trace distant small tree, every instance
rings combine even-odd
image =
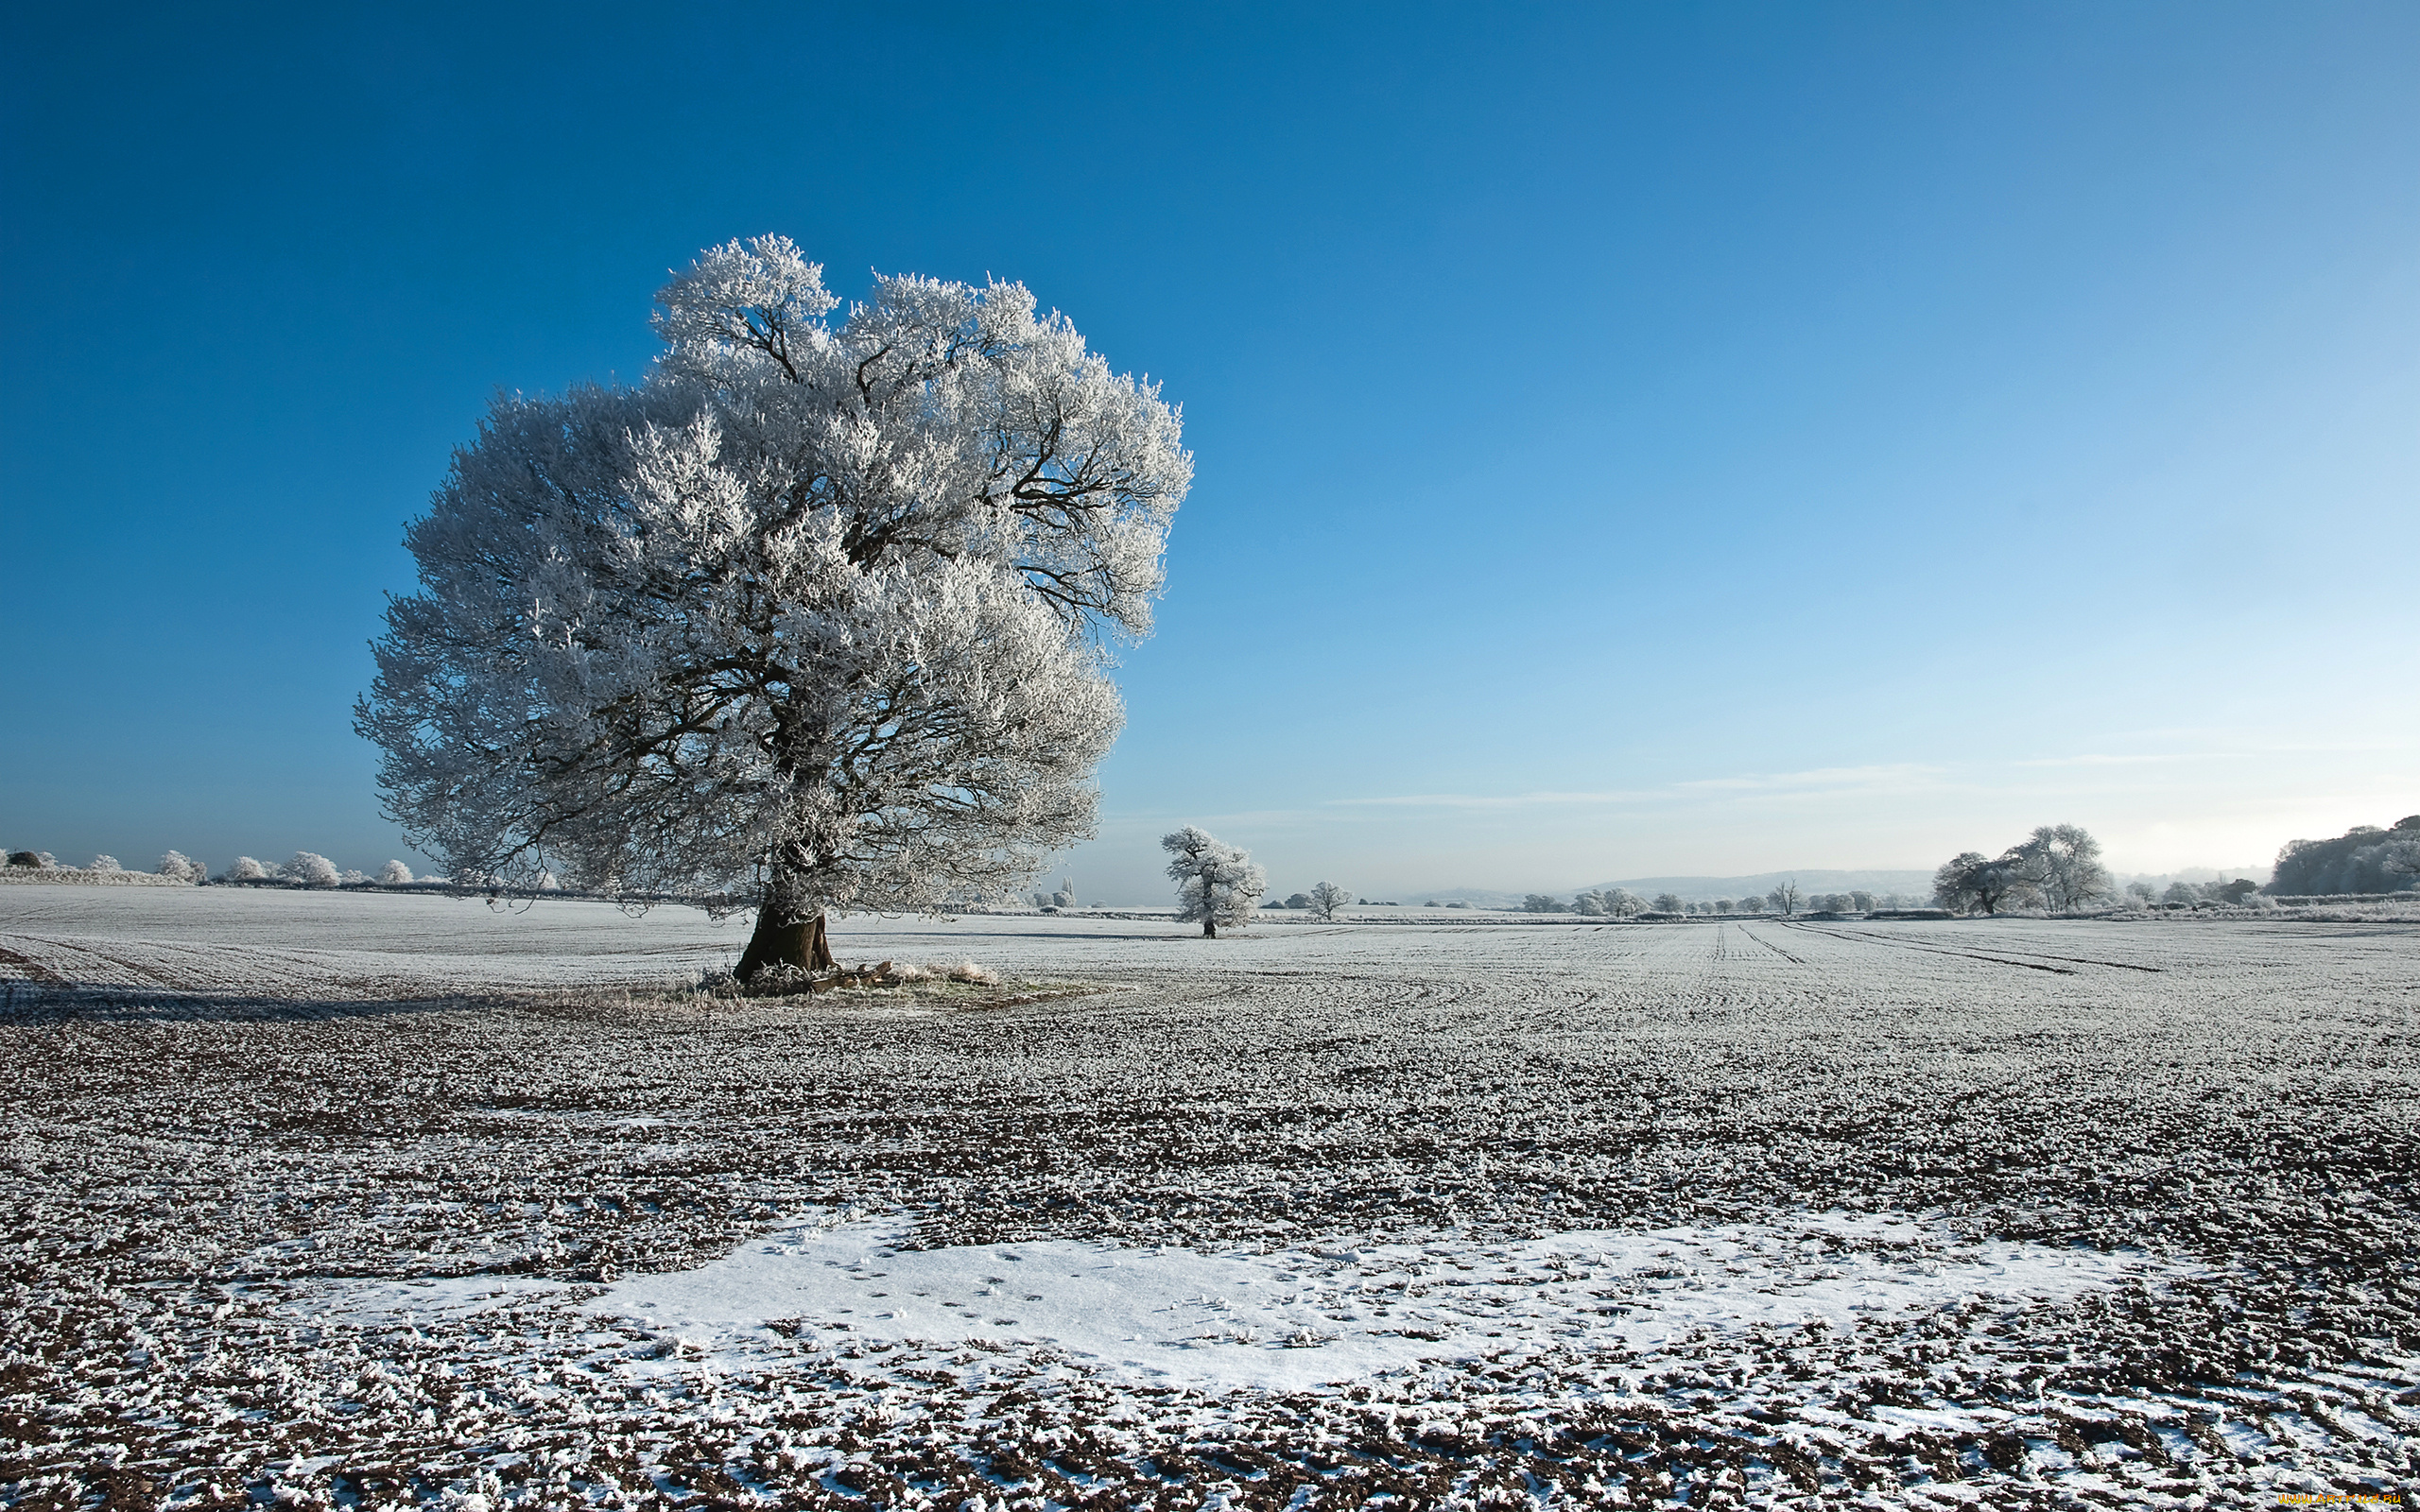
[[[1767,896],[1766,902],[1775,910],[1786,915],[1794,915],[1796,909],[1802,902],[1803,896],[1793,879],[1774,887]]]
[[[1526,895],[1520,906],[1520,911],[1535,913],[1559,913],[1567,911],[1567,906],[1549,895],[1531,894]]]
[[[1188,826],[1163,837],[1162,848],[1172,856],[1167,873],[1178,885],[1180,921],[1201,921],[1203,936],[1216,938],[1220,923],[1238,928],[1249,922],[1266,887],[1265,872],[1245,850],[1223,843],[1196,827]]]
[[[1274,905],[1289,909],[1308,909],[1311,905],[1310,894],[1298,892],[1288,896],[1281,904]]]
[[[285,880],[315,887],[331,887],[339,885],[341,879],[338,870],[328,858],[308,851],[298,851],[279,871]]]
[[[31,850],[18,850],[8,852],[7,865],[10,867],[36,869],[45,867],[46,863],[42,854]]]
[[[1308,906],[1323,919],[1333,921],[1337,909],[1348,903],[1352,895],[1345,889],[1330,882],[1322,881],[1313,887],[1307,897]]]
[[[1714,906],[1716,913],[1727,914],[1733,911],[1735,906],[1733,901],[1729,899],[1720,899],[1715,902]]]
[[[2190,905],[2204,901],[2199,889],[2192,885],[2180,880],[2170,884],[2161,898],[2164,902],[2180,905]]]
[[[2148,883],[2138,881],[2127,885],[2125,891],[2127,896],[2135,900],[2138,904],[2147,905],[2156,899],[2156,890]]]
[[[1875,895],[1866,891],[1853,889],[1848,895],[1850,909],[1858,912],[1872,912],[1876,905]]]
[[[223,876],[227,881],[256,881],[265,879],[268,873],[261,862],[248,856],[238,856],[229,867]]]
[[[97,872],[116,872],[123,868],[115,857],[104,853],[95,855],[85,869]]]
[[[1571,912],[1587,917],[1601,917],[1609,912],[1605,896],[1601,891],[1591,890],[1582,892],[1576,895],[1571,905]]]
[[[390,885],[410,885],[414,880],[413,874],[406,864],[398,859],[389,859],[381,868],[378,879],[381,884]]]
[[[199,883],[206,877],[206,868],[182,853],[172,850],[162,856],[157,869],[159,874],[192,883]]]
[[[1667,913],[1677,913],[1682,911],[1684,902],[1675,894],[1668,891],[1657,895],[1653,902],[1655,911]]]

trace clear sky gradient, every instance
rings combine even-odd
[[[171,845],[216,866],[309,849],[363,868],[402,850],[348,721],[387,593],[413,584],[400,537],[496,387],[538,391],[644,371],[651,291],[708,242],[785,232],[852,294],[876,270],[1016,278],[1184,406],[1199,480],[1175,526],[1159,634],[1124,659],[1129,727],[1103,772],[1103,836],[1066,861],[1086,902],[1158,899],[1157,833],[1192,821],[1255,850],[1283,892],[1328,876],[1373,898],[1459,885],[1552,890],[1633,875],[1927,866],[2056,820],[2086,824],[2128,871],[2267,862],[2281,842],[2420,811],[2420,8],[2400,4],[1380,7],[314,7],[271,10],[13,9],[5,23],[0,234],[10,316],[0,327],[0,843],[146,866]]]

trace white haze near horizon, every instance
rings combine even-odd
[[[1737,772],[1638,789],[1354,793],[1288,800],[1285,790],[1268,791],[1269,804],[1222,813],[1119,811],[1105,804],[1102,837],[1058,859],[1048,879],[1072,878],[1082,902],[1157,902],[1168,887],[1158,876],[1157,835],[1177,823],[1197,823],[1254,851],[1278,896],[1332,879],[1365,897],[1408,902],[1461,889],[1569,894],[1614,880],[1651,877],[1740,877],[1789,871],[1929,871],[1959,850],[1999,851],[2042,823],[2081,822],[2102,841],[2108,865],[2121,877],[2206,873],[2266,879],[2279,848],[2290,839],[2331,837],[2358,824],[2386,825],[2420,806],[2420,784],[2401,784],[2358,759],[2330,764],[2325,753],[2297,752],[2022,760],[1963,768],[1917,765],[1785,773]],[[2308,782],[2315,767],[2329,777],[2298,791],[2290,765]]]
[[[2385,825],[2420,807],[2420,790],[2345,761],[2311,793],[2294,790],[2290,771],[2273,772],[2282,786],[2248,797],[2236,785],[2267,765],[2326,769],[2326,752],[2299,751],[2222,756],[2118,756],[2015,761],[1964,770],[1914,764],[1784,773],[1735,772],[1651,788],[1575,790],[1336,792],[1350,770],[1243,782],[1267,804],[1211,812],[1119,808],[1120,790],[1159,785],[1115,754],[1105,770],[1101,837],[1052,859],[1035,885],[1073,879],[1080,902],[1157,907],[1170,895],[1158,836],[1191,822],[1246,848],[1268,868],[1274,898],[1332,879],[1362,897],[1410,902],[1464,891],[1570,895],[1583,888],[1634,878],[1728,878],[1817,871],[1928,871],[1960,850],[1997,851],[2041,823],[2082,822],[2103,841],[2108,864],[2120,878],[2206,874],[2265,878],[2285,840],[2334,836],[2357,824]],[[141,835],[95,827],[99,843],[80,843],[21,814],[0,812],[0,845],[50,850],[68,866],[111,853],[130,869],[147,869],[172,846],[220,870],[240,852],[274,865],[305,849],[372,874],[392,854],[424,874],[441,867],[380,826],[334,841],[293,825],[268,843],[214,844],[207,826],[187,825]],[[2209,807],[2201,821],[2160,812],[2180,804]]]

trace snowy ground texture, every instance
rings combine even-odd
[[[2412,1491],[2420,1476],[2418,931],[2405,925],[2243,921],[1275,926],[1215,943],[1143,919],[848,920],[843,956],[998,967],[1002,988],[945,1002],[713,1000],[647,990],[734,957],[739,936],[676,909],[636,919],[571,901],[515,914],[448,898],[22,886],[1,900],[0,1499],[26,1507],[769,1505],[910,1507],[2263,1506],[2292,1493]],[[1035,978],[1105,989],[1033,1002]]]

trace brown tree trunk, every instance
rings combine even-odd
[[[829,948],[825,916],[822,912],[786,922],[779,920],[780,910],[769,902],[759,910],[754,931],[735,973],[744,983],[770,966],[785,965],[808,973],[838,967]]]
[[[1203,921],[1203,934],[1205,937],[1216,938],[1217,933],[1215,919],[1206,913]]]

